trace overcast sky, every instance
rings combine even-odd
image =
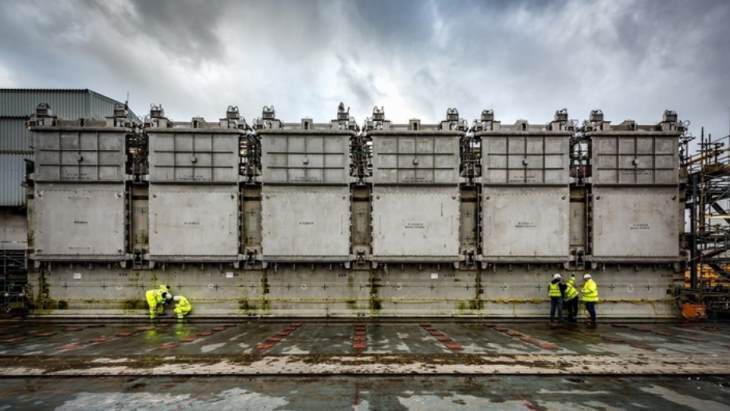
[[[484,108],[493,108],[498,119],[510,123],[521,117],[535,123],[548,121],[556,109],[567,107],[571,118],[585,119],[592,108],[602,108],[608,120],[617,122],[630,118],[646,124],[659,121],[664,108],[677,109],[681,119],[691,120],[695,134],[701,124],[717,136],[728,134],[730,98],[730,1],[500,1],[260,1],[254,2],[113,0],[77,2],[0,0],[0,87],[44,87],[89,88],[121,100],[129,93],[131,106],[139,114],[148,113],[150,103],[162,103],[169,118],[182,121],[198,115],[214,121],[222,116],[227,105],[238,105],[246,119],[259,116],[263,105],[274,104],[279,118],[291,122],[307,116],[323,122],[334,117],[337,104],[343,100],[360,122],[371,113],[373,105],[384,106],[387,118],[401,122],[413,117],[432,122],[443,119],[447,107],[457,107],[464,118],[475,119]]]

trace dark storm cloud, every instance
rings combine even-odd
[[[371,73],[361,73],[358,69],[358,61],[357,57],[351,58],[338,54],[337,59],[340,65],[337,73],[342,79],[349,90],[348,94],[354,97],[353,103],[355,103],[360,107],[366,107],[374,102],[380,94],[377,90],[374,81],[374,75]]]
[[[500,119],[509,123],[521,117],[534,122],[547,122],[556,108],[568,107],[572,117],[584,119],[591,108],[602,108],[610,120],[619,121],[629,117],[645,124],[658,121],[664,108],[673,108],[696,125],[703,124],[718,134],[727,134],[730,85],[730,3],[723,1],[510,1],[294,1],[278,0],[269,2],[199,1],[92,0],[81,2],[0,1],[0,86],[43,87],[89,87],[121,99],[129,90],[134,110],[145,113],[149,102],[162,102],[170,116],[184,120],[198,114],[217,119],[228,104],[238,104],[247,118],[258,115],[263,104],[275,104],[280,118],[294,120],[304,116],[330,120],[339,101],[352,106],[352,113],[362,120],[374,105],[384,105],[389,118],[400,121],[419,116],[425,121],[439,121],[449,106],[456,106],[464,117],[475,118],[483,108],[493,108]]]
[[[223,58],[225,54],[222,40],[215,34],[215,29],[225,14],[221,12],[224,8],[212,6],[207,2],[194,0],[131,0],[137,16],[134,22],[136,29],[145,32],[161,44],[163,49],[178,56],[189,56],[196,59],[213,58]]]

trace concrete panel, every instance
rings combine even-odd
[[[476,256],[476,251],[479,245],[479,236],[478,229],[480,217],[478,218],[479,211],[478,200],[479,194],[475,186],[471,188],[460,188],[460,247],[462,253],[466,252]]]
[[[450,261],[458,260],[459,256],[460,205],[458,186],[448,187],[394,187],[374,186],[372,198],[373,254],[376,260],[407,260],[412,257]]]
[[[594,187],[592,204],[593,222],[593,257],[600,259],[620,259],[663,258],[676,259],[679,253],[678,210],[678,192],[676,188],[669,187],[645,188],[620,188]]]
[[[239,130],[230,130],[224,129],[216,130],[202,129],[148,129],[149,143],[149,170],[151,182],[164,182],[233,183],[238,182],[239,177],[239,140],[242,134]]]
[[[35,253],[34,259],[76,259],[82,261],[88,259],[123,259],[125,255],[125,187],[121,184],[92,185],[88,184],[36,184],[35,189],[33,223]]]
[[[347,184],[349,180],[349,149],[350,133],[345,134],[324,130],[307,133],[303,131],[280,132],[264,131],[261,138],[262,150],[262,181],[266,184]]]
[[[149,250],[149,203],[148,195],[149,191],[147,186],[131,185],[132,193],[132,222],[131,226],[132,236],[131,235],[132,245],[131,249],[136,253],[148,254]]]
[[[53,129],[36,128],[32,133],[35,146],[35,163],[34,180],[40,182],[83,181],[121,181],[125,180],[126,145],[125,141],[127,130],[94,128],[88,129],[79,128]]]
[[[593,175],[592,179],[594,184],[630,185],[645,184],[678,184],[678,134],[664,133],[649,133],[635,132],[622,135],[614,133],[606,134],[597,133],[591,134],[593,145],[592,153]]]
[[[400,132],[403,134],[392,134],[381,131],[370,132],[373,143],[373,183],[378,184],[442,184],[459,183],[459,139],[462,133],[450,132],[421,134],[417,132]]]
[[[569,252],[569,187],[483,187],[482,216],[483,258],[487,261],[517,261],[534,262],[548,260],[567,261]]]
[[[600,301],[597,307],[599,319],[608,317],[619,318],[667,318],[676,317],[677,313],[672,295],[667,293],[673,286],[674,275],[671,269],[639,269],[623,268],[619,270],[614,269],[590,272],[598,285]],[[560,270],[534,268],[528,271],[523,267],[514,267],[511,271],[504,269],[482,271],[481,284],[484,290],[483,297],[483,312],[489,317],[545,317],[549,315],[550,305],[548,295],[548,284],[554,272],[559,272],[568,278],[571,273]],[[582,272],[575,272],[578,289],[582,287]],[[579,316],[586,317],[582,303]]]
[[[323,186],[313,187],[291,186],[268,186],[264,185],[262,189],[262,208],[263,254],[264,260],[272,261],[276,260],[299,261],[315,260],[345,261],[349,259],[350,251],[350,195],[348,186]]]
[[[239,246],[239,194],[237,185],[215,186],[166,185],[151,184],[149,190],[150,258],[154,260],[167,259],[175,260],[218,259],[226,260],[237,259]]]
[[[567,184],[569,180],[569,135],[561,135],[553,136],[536,133],[519,135],[501,135],[496,132],[477,133],[482,139],[483,144],[482,163],[483,174],[482,179],[483,184]]]
[[[583,201],[583,193],[572,193],[573,198],[571,199],[570,206],[570,247],[583,248],[585,245],[586,234],[585,215],[585,201]],[[575,194],[581,194],[577,199]]]
[[[242,225],[242,229],[243,236],[242,240],[245,253],[252,253],[261,256],[262,229],[261,222],[262,217],[261,212],[261,186],[253,187],[248,186],[243,189],[241,201],[243,205]]]
[[[352,189],[351,206],[352,213],[351,220],[351,229],[352,255],[371,255],[371,245],[372,241],[371,230],[371,205],[370,192],[368,187],[359,187],[357,186]]]
[[[174,294],[182,294],[190,300],[193,306],[192,316],[209,315],[219,315],[228,317],[249,315],[251,306],[262,307],[257,303],[265,295],[261,272],[250,272],[239,270],[220,269],[220,264],[209,265],[202,270],[200,264],[189,264],[184,267],[169,263],[170,269],[135,270],[103,265],[90,268],[86,265],[66,266],[55,266],[52,272],[47,272],[43,274],[52,308],[59,303],[67,309],[37,310],[35,314],[54,315],[62,315],[99,316],[103,315],[130,316],[138,315],[146,317],[148,312],[145,300],[145,291],[154,288],[158,288],[160,284],[167,284]],[[29,273],[29,279],[34,300],[38,298],[40,273]],[[171,308],[167,308],[167,314],[172,316]]]
[[[92,316],[114,315],[147,317],[143,292],[162,283],[169,285],[173,293],[186,295],[193,305],[192,317],[209,316],[242,317],[256,316],[423,317],[433,316],[456,317],[512,318],[519,317],[546,318],[549,314],[548,284],[556,268],[533,265],[529,270],[523,265],[478,271],[455,270],[449,265],[424,265],[421,270],[414,266],[394,267],[387,270],[345,270],[337,267],[317,266],[312,270],[309,265],[262,270],[222,270],[216,265],[202,268],[197,265],[170,266],[167,270],[136,270],[116,268],[103,265],[90,268],[86,265],[59,266],[43,274],[51,308],[59,304],[67,309],[36,310],[33,314],[56,316]],[[673,284],[673,272],[667,268],[623,269],[591,272],[599,287],[600,301],[597,307],[599,318],[668,318],[677,316],[673,297],[667,291]],[[30,281],[33,298],[37,300],[40,287],[40,274],[31,272]],[[576,272],[578,287],[582,285],[581,272]],[[586,317],[582,307],[580,316]],[[560,271],[567,277],[571,273]]]

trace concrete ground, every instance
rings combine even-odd
[[[730,409],[730,323],[604,323],[594,330],[583,325],[551,325],[546,322],[495,323],[481,320],[432,320],[417,321],[271,320],[237,322],[137,323],[105,321],[59,322],[0,322],[0,408],[121,409],[153,408],[280,409],[448,409],[457,406],[476,409],[615,409],[638,408],[663,409]]]
[[[680,378],[660,377],[553,377],[521,376],[463,377],[453,376],[369,377],[119,377],[46,379],[0,379],[0,404],[1,409],[116,410],[152,409],[157,410],[316,410],[451,410],[455,409],[478,410],[605,410],[628,409],[661,410],[727,410],[730,399],[730,379],[719,377]]]

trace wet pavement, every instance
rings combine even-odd
[[[438,377],[370,377],[188,377],[74,378],[0,379],[0,409],[119,410],[152,409],[158,410],[199,409],[232,410],[320,410],[339,409],[366,410],[442,410],[453,409],[482,410],[488,409],[511,410],[603,410],[626,409],[691,410],[726,410],[730,401],[730,379],[723,377],[581,377],[513,376],[467,377],[446,376]]]
[[[551,325],[545,322],[492,323],[485,321],[348,321],[302,320],[282,321],[258,320],[239,322],[147,323],[103,322],[3,322],[0,334],[0,376],[63,376],[260,375],[383,375],[412,374],[436,375],[457,374],[486,375],[490,374],[651,375],[684,374],[719,375],[730,374],[730,323],[606,323],[594,329],[581,325]]]
[[[49,355],[54,356],[124,356],[145,355],[252,354],[273,355],[298,354],[349,355],[374,354],[413,354],[426,355],[449,354],[583,354],[610,355],[655,353],[669,356],[699,354],[719,357],[730,353],[730,323],[616,323],[604,324],[595,329],[580,325],[552,325],[542,322],[491,323],[477,320],[465,322],[376,322],[308,321],[261,321],[218,323],[144,323],[98,322],[70,323],[0,322],[0,357]]]
[[[658,323],[616,322],[603,324],[594,329],[581,325],[551,325],[545,322],[429,321],[256,320],[239,322],[133,323],[118,321],[38,322],[0,321],[0,409],[181,409],[451,409],[458,406],[468,409],[730,409],[730,323]]]

